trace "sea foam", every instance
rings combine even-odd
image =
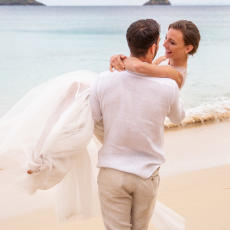
[[[212,122],[219,121],[230,120],[230,99],[224,98],[220,98],[217,102],[204,104],[200,106],[192,108],[186,110],[186,115],[184,120],[179,124],[175,124],[171,122],[168,118],[165,120],[165,124],[164,124],[166,129],[175,128],[181,128],[186,127],[192,125],[199,125],[206,124]]]

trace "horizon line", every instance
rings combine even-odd
[[[113,6],[111,7],[118,6],[136,6],[153,7],[163,7],[180,6],[230,6],[230,2],[229,4],[179,4],[163,5],[81,5],[73,4],[75,5],[70,4],[64,5],[60,4],[62,5],[48,5],[44,4],[43,6],[49,6],[47,7],[52,6],[90,6],[88,7],[93,6]],[[32,5],[5,5],[6,6],[34,6]],[[5,6],[3,5],[1,5],[0,6]]]

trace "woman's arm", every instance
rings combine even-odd
[[[152,64],[140,61],[139,59],[132,57],[128,58],[127,57],[124,61],[125,69],[134,72],[143,74],[151,77],[155,77],[170,78],[176,81],[179,88],[181,88],[183,80],[183,77],[181,73],[171,66],[165,65],[159,66],[161,65]]]
[[[177,84],[180,89],[182,84],[183,80],[183,77],[181,73],[172,67],[170,66],[158,66],[161,62],[165,60],[165,57],[161,57],[151,64],[149,63],[143,62],[136,58],[132,57],[127,58],[126,56],[122,55],[115,55],[111,57],[110,62],[110,71],[114,71],[112,70],[115,69],[118,71],[130,70],[130,71],[143,74],[151,77],[155,77],[170,78],[176,81]]]

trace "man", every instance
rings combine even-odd
[[[164,122],[166,115],[175,123],[179,123],[184,117],[184,112],[179,101],[179,92],[178,87],[173,80],[165,78],[150,78],[126,71],[122,72],[106,72],[102,73],[99,79],[91,89],[91,104],[93,116],[95,123],[103,121],[104,129],[104,142],[102,147],[99,152],[98,161],[98,166],[100,170],[98,177],[98,186],[102,213],[106,230],[147,230],[153,211],[156,199],[159,182],[159,170],[160,166],[165,160],[164,154],[162,148],[163,142]],[[127,31],[127,39],[131,55],[145,62],[151,63],[157,53],[159,42],[160,26],[156,21],[149,19],[145,20],[140,20],[131,24]]]

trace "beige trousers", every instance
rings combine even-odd
[[[159,168],[149,179],[144,179],[136,175],[108,168],[101,168],[98,177],[98,182],[99,194],[101,206],[102,214],[106,230],[147,230],[153,211],[156,200],[157,193],[159,185],[159,173],[158,175]]]

